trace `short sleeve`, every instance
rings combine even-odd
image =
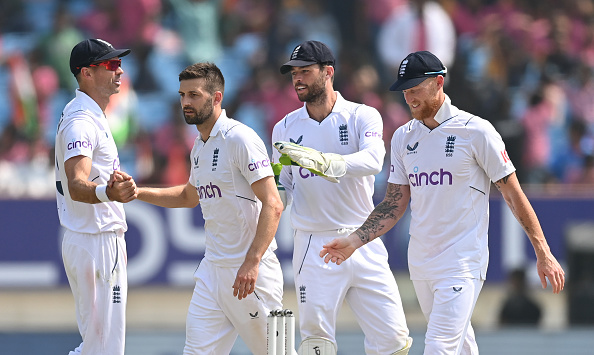
[[[229,137],[230,141],[230,147],[233,152],[233,161],[237,168],[239,169],[250,185],[259,180],[265,177],[274,175],[271,165],[271,162],[264,144],[261,138],[249,127],[244,126],[239,130]]]
[[[515,168],[507,153],[505,145],[500,135],[495,129],[491,123],[485,120],[478,120],[472,123],[474,127],[472,134],[472,145],[477,163],[483,169],[490,180],[494,182],[514,172]]]
[[[402,185],[409,185],[409,181],[406,172],[402,157],[400,153],[401,149],[400,149],[402,137],[401,133],[402,131],[402,127],[395,131],[392,138],[391,142],[390,161],[390,169],[388,181],[390,183]]]
[[[62,129],[62,138],[64,141],[64,148],[65,152],[64,157],[64,161],[76,156],[82,155],[91,158],[93,157],[93,151],[98,145],[99,141],[97,135],[97,128],[90,122],[83,119],[74,119]]]

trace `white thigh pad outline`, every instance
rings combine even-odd
[[[308,337],[302,341],[299,347],[298,355],[337,355],[337,348],[335,344],[327,338],[319,337]]]

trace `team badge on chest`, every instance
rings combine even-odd
[[[457,137],[452,135],[447,137],[445,147],[445,156],[448,157],[452,157],[454,152],[455,142],[456,138]]]
[[[219,148],[215,148],[213,154],[212,167],[212,171],[216,171],[216,168],[218,164],[218,162]]]
[[[347,125],[345,124],[343,124],[339,126],[339,138],[341,145],[348,145],[348,134]]]

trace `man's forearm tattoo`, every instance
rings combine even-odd
[[[376,206],[374,210],[370,215],[365,222],[356,232],[360,239],[365,244],[377,237],[386,226],[386,220],[390,220],[399,219],[397,212],[403,203],[408,203],[408,201],[402,201],[403,196],[400,190],[400,185],[388,184],[388,186],[384,200]]]
[[[369,242],[369,236],[365,234],[367,233],[361,229],[359,229],[354,232],[358,235],[358,236],[364,245],[365,244]],[[364,226],[360,227],[363,228],[363,227]]]
[[[512,213],[520,224],[526,233],[529,237],[534,231],[529,222],[523,216],[519,214],[514,204],[510,199],[508,202],[507,198],[505,201],[510,209]],[[509,180],[513,173],[495,182],[495,185],[499,191],[501,191],[501,187],[506,184],[507,184]]]

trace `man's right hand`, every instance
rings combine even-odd
[[[120,202],[125,203],[129,202],[137,198],[138,194],[138,189],[134,180],[130,175],[122,171],[115,170],[110,176],[110,178],[107,184],[107,195],[111,200]]]
[[[346,163],[344,159],[341,155],[333,153],[322,153],[312,148],[306,147],[290,142],[278,141],[272,145],[282,154],[278,161],[284,165],[291,165],[295,163],[313,173],[318,175],[331,182],[338,183],[338,179],[346,174]]]
[[[363,245],[360,239],[356,233],[352,233],[352,234],[346,237],[340,238],[336,238],[331,241],[323,246],[323,248],[319,254],[320,258],[324,258],[325,263],[333,262],[339,265],[347,259],[354,253],[356,249]]]

